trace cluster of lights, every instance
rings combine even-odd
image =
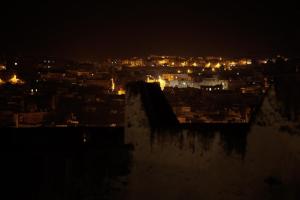
[[[114,78],[111,78],[111,91],[114,92],[116,91],[116,86]],[[116,92],[118,96],[119,95],[125,95],[126,93],[127,92],[123,89],[121,88]]]
[[[192,58],[181,58],[181,61],[175,60],[174,61],[175,57],[161,56],[156,56],[152,62],[154,62],[150,65],[153,67],[157,66],[161,67],[165,66],[170,67],[199,67],[201,66],[207,68],[214,68],[218,69],[219,68],[223,65],[225,68],[238,66],[239,65],[250,65],[252,64],[252,60],[247,58],[231,60],[227,59],[223,59],[222,57],[207,57],[207,59],[203,59],[202,57],[197,57],[202,59],[200,60],[196,60]],[[134,57],[134,58],[129,59],[121,60],[121,64],[131,66],[129,67],[134,67],[147,66],[146,62],[141,58]],[[112,62],[112,64],[117,64],[116,62]],[[153,60],[149,56],[148,59]]]
[[[210,87],[211,88],[206,88],[206,91],[210,91],[210,92],[214,90],[220,90],[220,88],[214,88],[214,89]]]
[[[31,89],[30,92],[31,90],[31,94],[37,93],[38,91],[38,89]]]
[[[17,77],[18,76],[14,74],[8,81],[10,83],[14,85],[21,85],[25,83],[25,82]],[[7,83],[6,82],[0,78],[0,85]]]
[[[161,78],[161,77],[160,75],[158,79],[151,79],[148,75],[146,82],[149,83],[159,83],[161,90],[163,91],[166,86],[166,81],[165,80]]]

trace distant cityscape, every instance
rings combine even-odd
[[[108,127],[124,127],[124,113],[126,86],[130,81],[143,81],[155,84],[159,84],[178,119],[180,123],[250,123],[252,114],[260,103],[262,98],[272,83],[274,75],[280,63],[288,66],[293,60],[279,55],[273,58],[254,59],[246,58],[233,59],[218,57],[184,57],[151,55],[145,58],[136,57],[124,59],[108,59],[100,63],[71,61],[54,58],[33,58],[11,57],[0,60],[0,127],[66,127],[80,126],[95,127],[99,126]],[[298,65],[291,64],[293,71],[298,72]]]

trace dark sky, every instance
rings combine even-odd
[[[110,57],[144,56],[150,54],[181,55],[186,56],[216,55],[225,56],[267,56],[276,54],[293,55],[300,55],[300,21],[300,9],[296,4],[285,0],[281,3],[243,0],[245,1],[203,1],[193,2],[186,0],[180,3],[161,1],[100,1],[94,2],[86,0],[79,2],[75,1],[71,2],[53,0],[48,3],[42,2],[19,1],[7,3],[1,7],[0,31],[1,41],[1,53],[16,53],[22,55],[47,55],[73,58],[97,60]]]

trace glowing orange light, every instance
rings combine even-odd
[[[218,62],[215,66],[215,68],[219,69],[221,66],[220,62],[219,64]]]
[[[183,67],[187,66],[187,62],[182,62],[181,65]]]
[[[120,95],[125,95],[126,93],[126,91],[121,88],[121,89],[118,90],[117,94]]]
[[[159,65],[163,65],[168,64],[168,60],[164,59],[165,60],[161,60],[157,63],[159,63]]]
[[[237,63],[235,62],[231,62],[230,61],[229,66],[233,67],[237,65]]]
[[[5,83],[0,77],[0,85],[4,84]]]
[[[24,82],[20,79],[16,77],[18,76],[14,74],[13,77],[8,81],[12,84],[23,84]]]
[[[207,68],[211,67],[211,63],[210,62],[206,64],[205,67]]]
[[[151,79],[148,75],[147,78],[146,82],[149,83],[155,83],[156,81],[156,80],[152,78]]]

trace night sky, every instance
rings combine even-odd
[[[263,3],[259,1],[226,1],[222,2],[216,1],[199,1],[198,3],[187,1],[181,3],[152,1],[126,1],[90,2],[86,0],[81,2],[52,1],[48,3],[42,2],[31,3],[27,1],[7,3],[1,7],[0,31],[1,41],[0,54],[37,55],[57,56],[69,58],[98,60],[109,57],[120,57],[143,56],[154,54],[191,56],[205,56],[209,55],[224,56],[269,56],[280,54],[291,56],[300,55],[300,21],[300,10],[297,5],[286,1],[279,3]]]

